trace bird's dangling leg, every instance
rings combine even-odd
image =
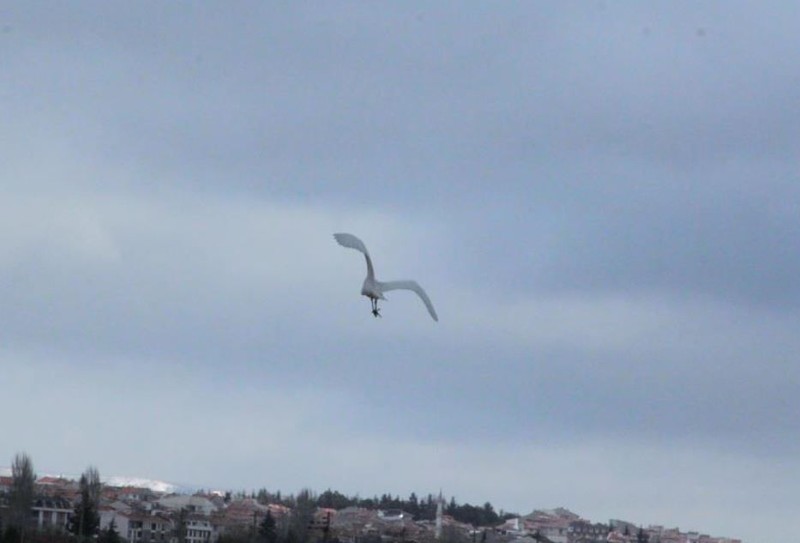
[[[372,313],[374,317],[381,317],[379,310],[377,306],[377,299],[373,298],[371,299],[372,305]]]

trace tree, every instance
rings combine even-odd
[[[98,543],[122,543],[120,536],[116,529],[116,524],[114,519],[112,519],[110,524],[106,529],[101,531],[98,539]]]
[[[353,504],[354,500],[344,495],[339,492],[328,489],[319,496],[317,500],[317,505],[320,507],[330,508],[338,510],[349,506]]]
[[[419,504],[419,500],[414,492],[412,492],[409,497],[406,503],[406,507],[404,507],[414,518],[418,518],[420,510]]]
[[[186,522],[187,518],[187,513],[186,508],[182,507],[179,511],[175,520],[175,526],[174,530],[177,543],[185,543],[187,534]]]
[[[310,489],[302,489],[295,498],[293,510],[291,514],[287,536],[287,540],[293,539],[299,543],[305,543],[309,540],[310,530],[316,508],[316,498]]]
[[[276,522],[270,511],[268,510],[259,528],[259,534],[260,538],[263,543],[276,543],[278,536],[276,526]]]
[[[267,489],[262,487],[258,491],[256,498],[259,504],[269,504],[271,500],[272,496],[267,490]]]
[[[80,493],[80,499],[76,503],[73,517],[71,521],[70,531],[75,534],[81,539],[94,536],[97,532],[100,524],[100,520],[98,510],[101,488],[99,473],[95,467],[91,466],[81,475],[79,483]]]
[[[8,524],[6,531],[6,542],[15,540],[23,543],[27,531],[29,527],[34,496],[34,485],[36,477],[30,457],[25,453],[17,453],[13,461],[12,468],[12,484],[9,501]],[[8,535],[10,530],[14,535]]]
[[[481,518],[481,525],[491,525],[495,524],[499,522],[499,515],[495,511],[491,503],[490,502],[486,502],[483,507]]]
[[[14,525],[10,525],[5,528],[3,533],[0,533],[0,542],[5,543],[18,543],[21,539],[21,533]]]
[[[457,521],[475,526],[490,526],[498,523],[500,518],[489,501],[481,507],[469,504],[458,505],[452,498],[447,512],[450,515]]]

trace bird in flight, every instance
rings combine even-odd
[[[378,300],[386,300],[383,294],[387,291],[402,289],[413,291],[421,298],[434,321],[438,321],[438,317],[431,301],[424,290],[415,280],[405,280],[382,282],[375,279],[374,270],[370,256],[363,242],[354,235],[347,233],[335,233],[334,237],[341,246],[354,249],[364,254],[367,267],[367,275],[362,286],[361,294],[371,299],[372,313],[375,317],[381,316],[378,306]]]

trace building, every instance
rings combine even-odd
[[[600,523],[593,523],[583,520],[570,522],[568,530],[568,539],[569,543],[586,543],[605,542],[610,531],[610,526]]]
[[[218,510],[217,505],[206,497],[197,495],[190,496],[173,494],[158,499],[156,503],[163,508],[173,511],[177,511],[184,510],[190,513],[197,513],[207,517]]]
[[[108,487],[109,499],[131,502],[132,503],[144,503],[154,501],[159,496],[156,492],[149,488],[144,487],[127,486],[123,487]]]
[[[73,504],[64,498],[52,497],[39,497],[34,500],[32,510],[32,514],[34,526],[39,530],[65,532],[69,530],[69,524],[73,511]]]
[[[218,537],[218,533],[210,518],[201,514],[194,514],[188,516],[186,520],[186,543],[215,543]]]
[[[0,494],[8,494],[12,488],[13,482],[13,478],[9,476],[0,476]]]
[[[530,514],[523,518],[525,530],[531,533],[538,533],[546,537],[554,543],[568,543],[570,531],[569,533],[570,524],[582,520],[580,516],[562,507],[546,510],[535,510]]]
[[[100,524],[100,530],[106,530],[113,523],[118,534],[130,543],[168,543],[172,541],[175,533],[174,521],[166,511],[147,510],[142,507],[134,507],[124,502],[116,502],[99,508]]]

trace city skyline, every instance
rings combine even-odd
[[[643,533],[655,542],[698,543],[741,543],[739,539],[705,533],[701,530],[659,525],[643,525],[629,519],[612,518],[607,520],[587,519],[564,506],[531,508],[529,513],[497,511],[490,502],[475,504],[464,503],[445,493],[411,493],[407,498],[388,492],[373,497],[347,496],[332,488],[322,491],[307,488],[294,493],[263,487],[251,490],[180,488],[162,481],[114,476],[100,477],[101,483],[94,506],[100,513],[99,531],[106,531],[115,518],[124,517],[121,536],[134,543],[142,539],[142,534],[135,535],[128,527],[130,520],[160,519],[173,524],[177,519],[169,514],[183,510],[206,518],[203,536],[212,538],[200,543],[215,543],[218,537],[241,535],[237,530],[251,526],[253,519],[269,510],[280,517],[297,508],[302,509],[301,515],[307,515],[307,500],[316,504],[315,518],[327,518],[327,524],[342,533],[354,534],[356,523],[347,519],[354,510],[366,509],[383,513],[382,518],[421,521],[428,538],[440,539],[443,519],[467,536],[476,528],[519,538],[533,533],[549,537],[539,543],[570,543],[604,541],[623,543],[640,542],[639,534]],[[85,471],[80,477],[41,475],[35,476],[34,513],[39,530],[62,529],[71,525],[70,511],[77,507],[76,497],[86,475]],[[6,468],[0,468],[0,521],[7,501],[13,478],[4,474]],[[175,527],[160,525],[158,541],[175,533]],[[387,536],[394,537],[401,535],[390,530]],[[87,469],[99,474],[95,466]],[[50,511],[58,513],[50,520]]]

